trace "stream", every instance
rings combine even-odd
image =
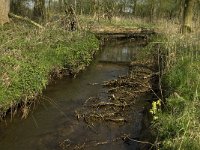
[[[34,110],[31,111],[27,119],[22,119],[16,115],[10,122],[10,118],[6,119],[5,123],[0,123],[0,150],[53,150],[72,149],[105,150],[125,150],[132,149],[130,150],[148,149],[136,140],[146,139],[149,135],[148,127],[149,125],[149,117],[147,108],[145,107],[151,105],[142,97],[135,102],[134,107],[129,114],[132,118],[130,122],[117,123],[115,122],[108,122],[102,121],[94,124],[88,125],[83,121],[79,121],[76,116],[75,113],[77,109],[81,109],[86,100],[91,97],[99,97],[105,100],[108,96],[108,87],[102,86],[103,82],[106,81],[115,79],[119,76],[127,75],[129,72],[129,68],[128,64],[132,61],[137,59],[137,57],[145,43],[136,41],[131,41],[128,40],[124,41],[114,41],[110,42],[104,46],[90,66],[86,70],[82,72],[75,78],[69,78],[69,77],[58,80],[57,79],[55,84],[50,84],[44,91],[39,105],[35,106]],[[130,134],[131,139],[127,140],[124,136]]]

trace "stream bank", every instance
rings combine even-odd
[[[51,81],[55,78],[60,78],[64,74],[69,74],[76,75],[80,71],[85,69],[90,64],[93,59],[94,54],[98,51],[99,43],[94,34],[84,31],[70,32],[61,28],[55,24],[50,24],[43,30],[39,30],[22,22],[15,22],[2,26],[0,34],[1,39],[0,62],[0,118],[5,116],[9,112],[14,116],[16,112],[22,112],[22,117],[26,118],[28,114],[30,106],[29,102],[33,103],[37,103],[37,98]]]
[[[150,117],[148,109],[151,107],[151,101],[155,98],[151,90],[154,86],[154,71],[156,71],[154,57],[146,54],[145,48],[146,42],[136,41],[135,42],[131,41],[113,41],[103,47],[99,55],[96,59],[85,71],[81,73],[75,78],[66,78],[56,81],[55,85],[49,85],[41,98],[40,105],[35,108],[30,114],[26,120],[22,120],[17,115],[10,124],[8,117],[7,124],[1,124],[0,148],[8,150],[16,149],[23,150],[27,149],[32,150],[39,149],[37,150],[78,149],[82,148],[86,149],[145,149],[152,146],[152,137],[148,128]],[[126,63],[133,61],[130,67]],[[12,145],[9,143],[12,139]]]
[[[162,111],[157,111],[155,115],[157,119],[152,122],[152,130],[153,128],[157,137],[157,148],[162,150],[171,149],[197,150],[200,146],[200,126],[200,122],[199,118],[200,114],[199,104],[200,96],[200,60],[200,46],[199,42],[200,36],[199,32],[196,32],[189,34],[184,35],[180,34],[178,29],[174,32],[170,30],[168,33],[166,28],[164,34],[160,38],[154,39],[154,43],[160,43],[160,51],[164,55],[162,63],[162,74],[161,87],[164,99],[162,99]],[[173,24],[168,23],[168,26]]]

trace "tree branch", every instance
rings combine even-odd
[[[12,13],[9,13],[9,17],[11,17],[21,20],[26,21],[31,24],[38,27],[38,28],[42,29],[46,28],[41,25],[26,17],[19,16]]]

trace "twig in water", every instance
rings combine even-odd
[[[125,140],[127,139],[131,141],[143,144],[148,144],[152,146],[154,146],[154,144],[150,142],[146,141],[142,141],[131,138],[127,135],[125,135],[122,137],[124,141]]]

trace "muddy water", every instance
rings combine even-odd
[[[122,41],[120,42],[114,41],[103,47],[102,51],[92,64],[87,69],[87,70],[77,76],[77,78],[67,78],[56,81],[56,84],[50,85],[47,88],[44,92],[44,97],[40,105],[36,106],[34,110],[30,114],[26,120],[22,120],[16,116],[10,124],[9,118],[6,123],[1,123],[0,128],[0,150],[58,150],[63,148],[68,149],[73,149],[66,145],[74,145],[74,148],[81,148],[81,146],[85,145],[83,149],[89,149],[101,150],[106,149],[108,150],[113,149],[117,150],[130,149],[140,149],[139,144],[136,142],[125,141],[120,138],[122,134],[129,134],[136,139],[140,139],[140,137],[145,135],[144,131],[146,125],[145,122],[146,121],[145,108],[146,102],[143,100],[137,101],[133,110],[130,114],[134,118],[132,122],[119,124],[115,123],[109,123],[102,122],[91,127],[83,122],[78,121],[74,113],[76,109],[81,108],[86,99],[90,97],[102,97],[106,98],[108,96],[107,92],[107,88],[100,85],[107,80],[115,79],[119,76],[128,74],[128,66],[125,64],[132,60],[136,60],[137,56],[141,49],[141,43],[127,42]]]

